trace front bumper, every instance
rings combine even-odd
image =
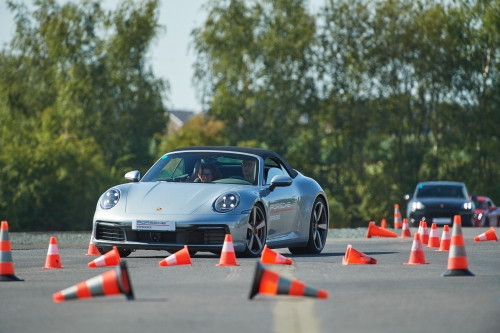
[[[195,221],[178,216],[142,216],[134,218],[143,219],[176,221],[175,231],[137,230],[132,229],[132,221],[131,216],[116,216],[103,212],[94,216],[93,229],[93,244],[97,247],[115,247],[133,250],[161,250],[176,251],[187,245],[191,251],[199,251],[220,252],[223,246],[226,234],[232,234],[233,245],[235,252],[243,252],[246,247],[246,242],[248,214],[221,214],[197,216]]]
[[[474,224],[473,217],[473,213],[471,212],[443,211],[441,210],[437,212],[430,211],[416,212],[410,213],[408,220],[410,226],[415,227],[419,227],[419,223],[423,220],[427,222],[428,225],[434,223],[438,226],[448,225],[451,226],[453,225],[454,216],[459,215],[461,216],[461,220],[462,226],[467,227],[472,227]]]

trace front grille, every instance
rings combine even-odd
[[[124,228],[118,225],[114,225],[110,223],[97,223],[96,228],[96,233],[95,238],[99,240],[120,241],[124,241],[126,240],[125,235]]]
[[[169,231],[144,231],[132,230],[130,226],[125,227],[120,225],[104,222],[97,222],[96,229],[96,239],[108,241],[127,241],[153,244],[156,243],[176,243],[188,245],[219,245],[223,244],[226,234],[230,232],[227,226],[192,226],[183,228],[179,228],[175,232]]]

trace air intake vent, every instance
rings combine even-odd
[[[96,228],[96,238],[97,240],[120,241],[124,241],[126,240],[125,233],[123,227],[119,226],[109,223],[99,223],[98,221]]]

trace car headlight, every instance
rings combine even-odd
[[[471,210],[472,208],[472,202],[467,202],[463,204],[463,208],[466,210]]]
[[[238,206],[240,199],[239,195],[237,193],[233,192],[229,192],[222,195],[217,198],[214,203],[214,209],[218,212],[219,212],[223,213],[228,212],[234,209]]]
[[[121,196],[120,192],[117,188],[113,188],[111,189],[110,189],[102,196],[100,204],[103,209],[110,209],[115,206],[118,202]]]
[[[411,207],[413,212],[415,212],[415,211],[424,209],[426,207],[420,202],[413,202]]]
[[[477,213],[479,214],[474,214],[474,218],[478,219],[476,220],[481,220],[483,216],[483,214],[481,213]]]

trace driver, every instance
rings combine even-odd
[[[242,172],[244,177],[247,181],[252,183],[254,182],[255,172],[255,160],[251,159],[245,159],[247,160],[243,160],[241,164],[242,168]]]

